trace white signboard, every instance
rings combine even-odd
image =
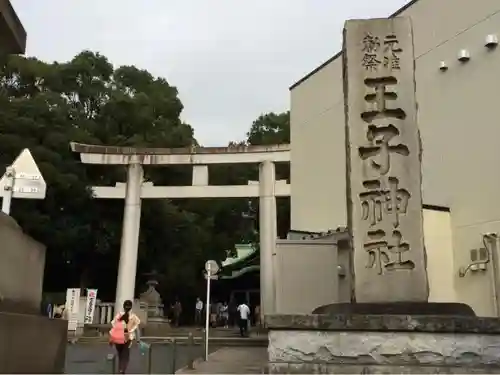
[[[80,301],[80,288],[68,288],[67,290],[65,307],[66,307],[68,322],[68,330],[72,331],[76,331],[78,323],[79,299]]]
[[[219,267],[217,262],[213,260],[208,260],[205,264],[205,269],[209,275],[214,275],[219,271]]]
[[[0,180],[0,196],[5,197],[8,193],[11,198],[24,199],[44,199],[46,194],[46,183],[31,153],[28,149],[24,149],[10,167],[14,170],[14,174],[11,178],[6,172]],[[12,192],[8,189],[4,189],[13,185]]]
[[[94,314],[96,305],[97,289],[87,289],[87,295],[85,313],[84,320],[84,324],[89,324],[93,323]]]

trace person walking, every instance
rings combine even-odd
[[[217,325],[220,326],[221,326],[223,322],[222,321],[222,308],[223,304],[222,301],[219,300],[216,305],[217,307]]]
[[[217,326],[217,319],[218,313],[217,304],[212,301],[211,301],[208,307],[207,305],[207,308],[209,308],[210,316],[210,324],[212,328],[216,328]]]
[[[228,302],[224,302],[221,308],[221,318],[222,324],[224,328],[228,328],[229,314],[229,307],[227,303]]]
[[[228,325],[231,327],[233,327],[237,325],[238,323],[238,318],[237,305],[233,297],[231,297],[228,307],[229,315],[229,320]]]
[[[198,297],[196,301],[195,310],[195,325],[202,325],[203,321],[202,317],[203,307],[203,303],[199,297]]]
[[[182,312],[182,307],[181,302],[177,299],[173,307],[174,319],[174,323],[177,328],[180,324],[180,319]]]
[[[248,321],[250,314],[250,309],[247,304],[243,302],[237,307],[237,311],[239,314],[239,321],[238,323],[241,337],[245,337],[248,336]]]
[[[114,344],[118,357],[118,369],[120,374],[125,374],[128,367],[130,356],[130,348],[135,338],[135,332],[138,328],[140,324],[140,320],[137,315],[132,312],[132,301],[126,300],[123,304],[123,311],[117,314],[110,324],[112,324],[112,328],[110,332],[110,345]]]
[[[259,328],[263,327],[262,326],[261,317],[261,312],[260,305],[257,305],[255,308],[254,312],[255,326]]]

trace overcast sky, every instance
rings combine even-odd
[[[132,64],[166,78],[170,84],[177,87],[184,106],[183,119],[195,128],[195,136],[203,145],[222,146],[233,140],[243,140],[253,120],[263,113],[272,111],[279,112],[289,109],[289,86],[339,51],[341,44],[341,33],[344,20],[351,18],[386,17],[409,1],[406,0],[151,0],[11,0],[28,33],[27,55],[34,56],[46,61],[66,61],[82,50],[88,49],[105,54],[114,65]]]

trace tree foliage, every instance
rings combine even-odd
[[[44,290],[61,291],[67,287],[76,285],[98,287],[103,300],[114,298],[123,214],[123,200],[93,199],[90,185],[111,185],[125,180],[126,170],[122,167],[83,165],[68,147],[71,141],[95,144],[150,147],[185,147],[197,144],[192,127],[179,119],[183,108],[176,89],[165,80],[133,66],[113,67],[106,57],[86,50],[65,63],[46,63],[33,58],[13,56],[2,62],[0,70],[0,167],[3,171],[24,148],[30,149],[47,183],[47,196],[45,200],[14,200],[11,213],[27,233],[47,246]],[[137,284],[144,285],[144,273],[155,271],[160,275],[164,298],[175,295],[194,296],[203,285],[202,272],[204,262],[209,258],[221,261],[225,259],[227,250],[233,249],[236,242],[252,241],[252,230],[244,214],[250,209],[246,200],[196,200],[176,201],[166,200],[143,200]],[[260,115],[253,124],[245,141],[249,144],[289,143],[289,113]],[[145,178],[157,185],[190,185],[191,172],[183,167],[166,168],[145,168]],[[230,166],[211,169],[211,184],[246,184],[249,178],[255,178],[255,170],[238,166]],[[287,212],[290,204],[280,201],[280,234],[288,230]],[[289,168],[279,166],[279,178],[289,178]]]
[[[254,145],[290,144],[290,114],[288,110],[287,112],[277,114],[273,112],[259,116],[253,123],[247,135],[247,144]],[[285,238],[290,228],[290,198],[286,198],[282,197],[277,199],[278,235],[281,238]],[[278,164],[276,167],[276,180],[286,180],[290,182],[290,164]],[[258,205],[254,203],[254,211],[258,213]]]
[[[288,144],[290,143],[290,114],[288,110],[287,112],[277,114],[273,112],[259,116],[253,123],[247,135],[247,142],[252,145]]]

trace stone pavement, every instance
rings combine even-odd
[[[197,362],[194,370],[184,369],[179,370],[176,374],[262,374],[267,363],[268,354],[267,353],[267,347],[226,347],[218,350],[210,355],[207,362],[201,361]]]

